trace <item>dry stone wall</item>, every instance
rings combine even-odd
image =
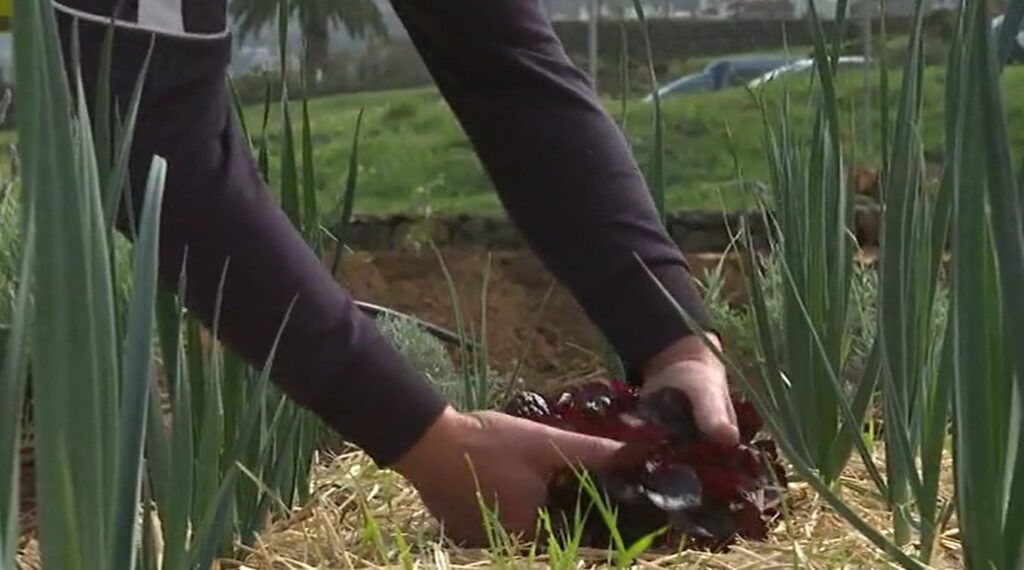
[[[478,247],[496,250],[513,250],[525,247],[521,234],[507,218],[500,216],[486,216],[464,215],[425,218],[400,214],[387,216],[361,216],[353,219],[348,229],[347,245],[354,250],[377,251],[401,249],[432,241],[439,247]],[[764,247],[766,240],[764,220],[759,213],[738,212],[726,214],[709,212],[686,212],[669,215],[666,225],[671,236],[684,253],[722,252],[729,246],[732,232],[738,231],[744,219],[749,223],[759,247]],[[878,210],[870,206],[858,206],[856,213],[856,236],[861,245],[869,247],[876,245],[878,237]]]

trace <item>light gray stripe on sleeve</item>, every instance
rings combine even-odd
[[[179,34],[184,32],[184,26],[181,0],[139,0],[138,11],[138,24],[144,27],[173,34]]]

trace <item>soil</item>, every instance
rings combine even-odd
[[[602,339],[583,311],[565,289],[555,283],[536,257],[520,251],[491,253],[486,306],[487,349],[491,364],[498,372],[511,373],[529,345],[519,373],[528,386],[541,387],[602,371]],[[340,280],[356,299],[385,306],[456,331],[455,304],[438,255],[431,249],[425,248],[419,251],[410,250],[350,254],[342,268]],[[467,326],[480,331],[481,301],[489,254],[480,248],[442,250],[441,255],[454,283]],[[547,304],[543,299],[553,285]]]
[[[602,356],[603,338],[568,292],[554,282],[552,276],[532,253],[522,250],[488,252],[480,248],[441,249],[441,255],[455,285],[467,322],[478,328],[480,320],[480,302],[488,256],[492,257],[487,292],[487,346],[492,365],[500,372],[512,372],[527,343],[531,343],[519,373],[526,385],[538,389],[552,389],[569,381],[605,372]],[[389,307],[452,330],[456,327],[451,293],[437,254],[431,248],[349,253],[338,277],[356,299]],[[719,254],[687,256],[696,275],[703,275],[703,269],[721,259]],[[545,296],[552,285],[554,290],[541,311]],[[739,294],[734,286],[728,288]]]

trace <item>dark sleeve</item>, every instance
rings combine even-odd
[[[274,202],[233,119],[225,72],[230,52],[229,41],[180,40],[159,35],[147,81],[131,161],[131,179],[135,205],[140,204],[152,156],[159,155],[168,161],[159,250],[159,270],[162,284],[174,291],[184,264],[186,278],[186,305],[204,324],[211,324],[222,274],[226,274],[219,326],[221,340],[258,368],[266,362],[279,329],[285,329],[274,360],[272,379],[295,401],[319,415],[345,439],[361,448],[380,464],[390,465],[419,438],[447,404],[388,342],[331,275]],[[126,32],[116,36],[113,91],[125,107],[149,44],[149,34]],[[94,79],[104,27],[80,23],[84,77]],[[70,20],[61,14],[58,21],[67,59],[69,52]],[[294,300],[294,309],[286,324],[284,318]]]
[[[587,77],[569,62],[538,0],[390,0],[494,182],[506,210],[547,267],[569,289],[619,353],[633,376],[651,356],[691,332],[637,260],[638,255],[675,299],[705,326],[711,326],[680,252],[662,227],[645,182],[619,128],[602,108]]]
[[[289,396],[321,417],[344,438],[363,449],[380,464],[389,465],[413,444],[443,409],[445,402],[386,340],[313,254],[272,199],[231,116],[224,72],[230,55],[230,42],[182,40],[160,36],[148,78],[131,164],[134,201],[138,205],[152,155],[161,155],[169,164],[161,231],[160,273],[163,284],[174,288],[183,266],[187,277],[186,306],[205,323],[211,323],[221,277],[226,268],[219,328],[223,342],[257,366],[265,362],[290,303],[296,302],[274,361],[274,379]],[[700,303],[678,251],[662,230],[642,179],[617,128],[599,106],[584,77],[567,62],[534,0],[393,0],[497,186],[508,211],[553,273],[565,283],[633,369],[687,331],[633,257],[638,253],[683,305],[700,314]],[[125,103],[151,36],[129,31],[117,36],[114,91]],[[93,77],[104,29],[82,23],[80,32],[86,79]],[[69,20],[61,15],[61,33],[68,54]]]

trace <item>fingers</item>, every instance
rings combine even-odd
[[[587,435],[560,429],[529,420],[493,411],[483,411],[472,414],[485,432],[502,433],[509,452],[513,452],[513,445],[528,456],[528,460],[539,468],[549,471],[566,467],[567,463],[595,468],[601,468],[611,463],[615,454],[623,447],[623,443],[614,440]]]
[[[546,468],[552,470],[564,468],[569,465],[576,466],[584,466],[591,469],[602,469],[612,464],[618,452],[623,448],[624,444],[618,441],[571,432],[542,425],[548,444],[541,448],[541,460]]]
[[[734,409],[728,395],[715,390],[686,390],[693,406],[694,418],[699,429],[709,438],[723,445],[736,445],[739,441],[739,433]]]
[[[665,368],[645,382],[644,391],[648,392],[667,387],[675,388],[684,391],[693,407],[694,419],[701,432],[714,441],[724,445],[733,445],[739,442],[739,433],[736,416],[730,397],[724,372],[720,368],[697,362],[690,361],[676,363]]]

